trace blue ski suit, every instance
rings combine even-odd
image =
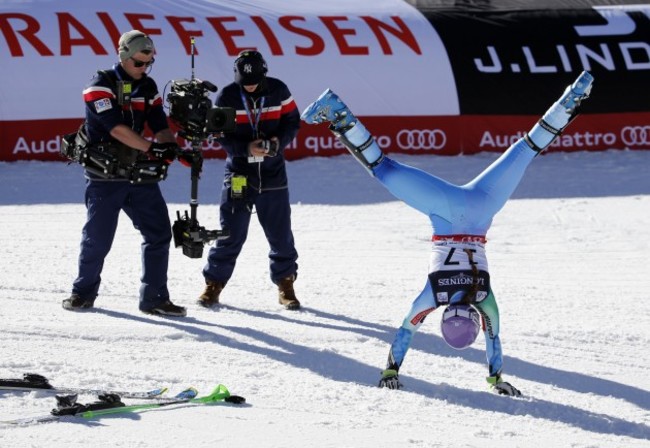
[[[440,306],[449,304],[452,294],[438,289],[438,284],[432,281],[446,271],[449,278],[464,273],[471,273],[473,266],[487,274],[486,294],[478,295],[473,304],[482,316],[488,366],[490,377],[501,373],[503,358],[499,334],[499,311],[493,292],[489,285],[489,270],[485,253],[485,236],[495,215],[505,204],[519,183],[526,169],[537,153],[522,139],[514,144],[492,164],[474,179],[465,185],[457,186],[418,169],[405,165],[386,157],[371,170],[374,176],[396,197],[429,217],[433,232],[433,243],[429,269],[430,274],[421,293],[416,298],[395,337],[390,349],[388,368],[398,370],[402,363],[414,335],[428,314]]]
[[[455,185],[415,168],[400,163],[384,155],[370,133],[331,89],[327,89],[302,113],[302,119],[309,123],[330,123],[330,129],[360,163],[394,196],[429,217],[432,227],[432,247],[427,280],[423,289],[413,303],[391,345],[387,365],[379,385],[393,389],[401,387],[397,373],[410,346],[413,336],[428,315],[440,306],[454,304],[472,305],[481,314],[489,373],[488,382],[494,391],[502,395],[520,396],[520,392],[510,384],[501,380],[503,357],[499,333],[499,311],[490,283],[489,271],[485,249],[485,237],[494,217],[512,195],[534,157],[548,147],[576,116],[582,101],[590,96],[594,76],[583,71],[525,136],[513,144],[495,161],[473,180],[464,185]]]

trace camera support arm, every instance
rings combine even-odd
[[[226,238],[230,235],[228,230],[207,230],[199,224],[197,217],[198,199],[198,183],[202,169],[203,159],[201,150],[202,140],[192,140],[191,163],[191,184],[190,213],[189,216],[186,210],[183,216],[177,210],[177,219],[174,223],[172,228],[175,247],[182,247],[183,254],[191,258],[202,258],[203,250],[204,245],[212,241]]]
[[[190,211],[190,220],[192,224],[198,225],[197,215],[198,201],[198,183],[202,169],[203,162],[203,158],[200,146],[202,142],[200,141],[193,141],[192,146],[191,173],[191,182]]]
[[[179,136],[190,142],[192,148],[191,152],[180,152],[176,155],[191,163],[191,184],[190,215],[186,210],[182,216],[177,210],[177,219],[173,224],[172,229],[175,247],[182,247],[183,254],[191,258],[201,258],[204,245],[215,240],[229,238],[229,230],[207,230],[199,224],[197,217],[198,199],[198,183],[203,166],[202,144],[211,134],[207,116],[212,102],[207,97],[209,91],[213,92],[218,89],[210,82],[197,80],[194,76],[194,64],[195,42],[192,36],[191,41],[191,63],[192,73],[191,80],[172,81],[172,91],[168,97],[171,106],[170,111],[170,117],[180,126]],[[234,108],[231,114],[234,124]]]

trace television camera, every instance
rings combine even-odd
[[[188,141],[205,140],[216,133],[227,132],[233,132],[235,125],[235,112],[234,108],[218,107],[213,107],[212,102],[208,96],[210,92],[217,92],[217,88],[212,82],[193,78],[189,80],[185,79],[171,81],[171,91],[167,97],[170,108],[169,118],[180,127],[179,135]]]
[[[198,198],[198,182],[202,168],[203,158],[201,149],[204,142],[216,134],[233,131],[235,127],[235,112],[234,108],[213,107],[209,94],[218,90],[211,82],[197,79],[194,75],[194,58],[195,40],[191,37],[191,66],[192,72],[191,79],[171,80],[171,91],[166,98],[169,105],[169,117],[179,128],[179,135],[191,143],[191,151],[183,151],[182,157],[191,164],[191,181],[190,214],[186,211],[182,214],[177,210],[177,218],[172,227],[175,247],[182,247],[183,254],[190,258],[202,258],[204,245],[216,240],[228,238],[229,234],[228,230],[208,230],[200,226],[197,218]]]

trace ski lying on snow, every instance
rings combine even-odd
[[[209,395],[198,397],[196,389],[189,388],[178,394],[170,401],[151,402],[127,405],[123,403],[118,395],[112,394],[104,394],[99,397],[99,401],[87,404],[76,403],[76,395],[64,396],[57,396],[57,408],[53,409],[50,414],[16,419],[5,421],[0,421],[1,426],[23,426],[56,421],[78,421],[82,419],[97,419],[107,415],[132,413],[144,410],[176,405],[206,405],[222,402],[240,404],[246,402],[243,397],[231,394],[225,386],[220,384]]]
[[[30,373],[25,373],[22,379],[0,379],[0,391],[4,390],[21,391],[44,391],[59,394],[90,394],[94,395],[111,394],[116,394],[123,398],[136,399],[165,399],[170,400],[162,396],[169,389],[166,387],[159,388],[148,391],[121,391],[106,389],[83,388],[75,387],[63,387],[51,385],[48,379],[42,375]]]

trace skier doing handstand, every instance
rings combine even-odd
[[[455,349],[464,349],[474,342],[481,326],[484,332],[489,375],[487,380],[491,390],[501,395],[520,396],[520,391],[502,378],[503,355],[499,335],[499,313],[496,300],[490,285],[490,278],[485,249],[486,234],[496,213],[503,207],[518,185],[527,167],[536,156],[549,146],[576,116],[581,102],[589,96],[594,77],[583,71],[573,84],[567,87],[562,95],[524,137],[517,141],[475,179],[462,186],[454,185],[423,171],[398,162],[383,154],[371,134],[334,92],[328,89],[302,113],[301,119],[310,124],[329,122],[329,128],[363,166],[396,197],[430,218],[433,230],[433,244],[429,265],[429,274],[424,288],[414,301],[395,337],[390,349],[386,368],[383,372],[378,386],[393,389],[401,388],[398,374],[413,337],[428,314],[441,306],[445,306],[441,321],[441,332],[446,342]]]

